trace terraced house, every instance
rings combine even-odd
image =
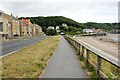
[[[0,36],[1,34],[3,39],[8,39],[12,37],[13,35],[12,29],[13,25],[12,24],[12,20],[11,16],[10,16],[6,14],[2,11],[0,11]]]
[[[12,14],[10,15],[7,14],[2,11],[0,11],[0,35],[2,35],[2,39],[13,39],[11,38],[26,36],[24,37],[29,36],[40,35],[42,32],[43,34],[42,29],[39,25],[35,24],[32,24],[30,21],[30,19],[23,19],[19,20],[18,17],[14,17]]]
[[[11,15],[13,27],[12,31],[13,29],[13,36],[16,37],[20,36],[20,21],[19,21],[17,16],[15,17],[12,15]]]
[[[33,35],[38,35],[42,34],[42,29],[39,25],[35,24],[34,23],[35,28],[33,29],[35,29],[33,33],[35,34]]]
[[[29,34],[29,25],[30,21],[27,19],[23,19],[19,20],[21,21],[21,33],[22,35],[20,36],[28,36]]]
[[[23,18],[19,21],[21,21],[21,32],[22,36],[31,36],[40,35],[42,33],[42,29],[39,25],[35,24],[32,24],[30,21],[30,19],[23,19]]]

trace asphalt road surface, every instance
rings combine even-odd
[[[17,40],[9,41],[2,42],[2,45],[1,43],[0,48],[2,48],[2,51],[0,51],[0,56],[2,56],[11,52],[15,51],[24,47],[26,47],[37,42],[41,40],[43,40],[48,37],[44,34],[41,35],[37,37],[29,38]]]
[[[88,78],[87,74],[86,73],[82,67],[79,60],[76,55],[74,51],[70,45],[64,38],[65,37],[61,37],[60,43],[58,45],[54,53],[49,62],[47,68],[46,66],[45,70],[40,78]]]

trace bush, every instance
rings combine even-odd
[[[48,29],[47,31],[47,35],[57,35],[57,34],[56,30],[52,29]]]

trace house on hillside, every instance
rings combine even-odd
[[[109,32],[116,34],[120,34],[120,29],[114,29],[116,30],[112,30]]]
[[[62,32],[59,34],[63,35],[66,33]]]
[[[56,32],[59,33],[60,33],[60,29],[59,26],[56,26]]]
[[[93,33],[93,30],[91,29],[83,29],[83,33]]]
[[[67,24],[63,23],[62,26],[67,27]]]
[[[56,30],[59,30],[60,29],[59,26],[56,26]]]
[[[46,29],[53,29],[54,30],[55,29],[54,26],[50,26]]]
[[[93,33],[103,33],[103,30],[101,29],[97,29],[93,28],[92,31],[93,29]]]

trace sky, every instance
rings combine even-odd
[[[119,0],[18,0],[20,1],[14,0],[0,0],[0,10],[8,14],[12,14],[11,13],[15,16],[22,17],[27,17],[44,16],[62,16],[73,19],[74,20],[81,23],[90,22],[107,23],[111,23],[118,22],[118,4]]]

